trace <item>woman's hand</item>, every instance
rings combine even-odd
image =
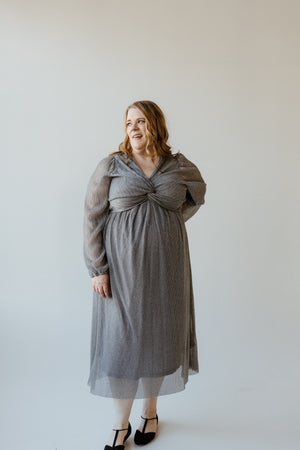
[[[110,282],[108,273],[107,273],[92,277],[92,283],[93,289],[96,293],[100,294],[103,297],[111,297]]]

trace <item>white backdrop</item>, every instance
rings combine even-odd
[[[206,202],[187,224],[191,256],[197,319],[200,373],[191,378],[184,392],[159,398],[160,436],[151,445],[152,449],[184,448],[214,450],[295,450],[300,446],[299,421],[299,290],[299,108],[300,93],[299,30],[300,6],[297,0],[245,0],[129,1],[55,0],[46,2],[28,1],[2,1],[0,30],[1,59],[1,182],[2,186],[1,331],[1,446],[7,450],[95,450],[103,447],[113,422],[112,400],[90,395],[87,387],[92,296],[91,282],[83,262],[82,249],[83,201],[88,180],[98,161],[116,149],[123,138],[123,117],[126,106],[134,100],[154,100],[165,112],[171,145],[197,164],[207,184]],[[137,426],[141,403],[135,401],[131,424]],[[134,447],[130,439],[126,447]]]

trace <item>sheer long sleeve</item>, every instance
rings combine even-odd
[[[183,216],[185,222],[188,220],[197,212],[201,205],[205,203],[206,184],[202,177],[200,172],[196,165],[186,158],[183,154],[179,152],[177,156],[182,173],[183,181],[187,188],[185,201],[182,206],[182,210]]]
[[[101,160],[98,164],[91,177],[88,184],[84,205],[84,219],[83,230],[84,240],[83,251],[85,263],[88,269],[88,274],[92,277],[105,273],[109,271],[103,239],[103,231],[109,211],[109,205],[108,196],[111,179],[110,174],[113,168],[114,163],[114,159],[113,155],[109,155]]]

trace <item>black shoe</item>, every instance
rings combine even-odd
[[[106,445],[104,449],[105,450],[113,450],[111,449],[119,450],[123,450],[125,447],[124,442],[127,440],[131,433],[131,425],[129,421],[129,425],[128,428],[120,429],[112,429],[116,432],[113,443],[113,446]],[[124,430],[128,430],[127,434],[125,436],[123,441],[123,445],[119,445],[115,446],[115,445],[119,431],[123,431]]]
[[[145,418],[142,416],[141,416],[145,421],[142,432],[140,430],[136,430],[135,434],[134,439],[135,444],[140,445],[145,445],[152,441],[154,438],[156,434],[155,432],[149,432],[145,433],[145,431],[147,424],[148,420],[157,420],[157,425],[158,423],[158,417],[156,413],[156,417],[152,418]]]

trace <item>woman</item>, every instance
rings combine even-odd
[[[195,330],[194,302],[189,250],[185,222],[197,212],[204,200],[206,185],[197,167],[180,152],[173,154],[167,142],[169,136],[163,112],[153,101],[136,101],[128,107],[125,114],[125,140],[119,145],[119,151],[111,153],[99,162],[89,182],[85,200],[84,221],[84,256],[94,291],[93,298],[90,375],[88,383],[93,394],[113,398],[116,414],[114,427],[105,450],[117,447],[121,450],[131,431],[129,417],[134,398],[144,398],[140,427],[134,435],[135,444],[144,445],[155,437],[158,421],[156,406],[158,396],[183,391],[189,375],[198,373],[197,340]]]

